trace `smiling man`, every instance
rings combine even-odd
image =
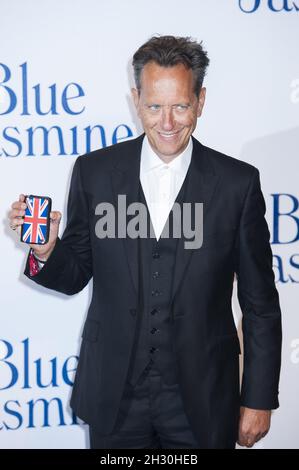
[[[109,147],[78,158],[74,167],[69,195],[67,225],[62,237],[57,237],[61,213],[53,210],[49,243],[43,246],[32,245],[24,274],[39,284],[69,295],[80,292],[93,277],[93,295],[86,320],[71,404],[77,415],[90,425],[90,439],[92,448],[234,448],[236,443],[249,447],[268,433],[272,409],[278,408],[278,389],[281,355],[281,315],[272,267],[272,256],[258,171],[255,167],[215,151],[201,144],[192,135],[204,107],[205,89],[202,85],[209,59],[200,44],[188,38],[164,36],[152,38],[137,50],[133,59],[136,87],[132,90],[134,102],[145,132],[136,139]],[[125,195],[128,204],[142,203],[149,218],[153,237],[97,237],[94,229],[98,220],[96,206],[103,201],[116,206],[119,195]],[[196,249],[186,249],[182,238],[175,237],[171,225],[173,206],[192,206],[203,203],[203,245]],[[241,391],[239,381],[239,360],[240,346],[231,306],[234,276],[238,281],[238,296],[243,314],[244,362]],[[13,204],[10,217],[11,228],[19,230],[24,212],[24,194]]]
[[[197,118],[201,115],[205,99],[205,88],[201,88],[196,94],[194,89],[195,85],[192,70],[181,63],[176,64],[171,67],[164,67],[152,61],[145,64],[139,78],[137,78],[137,89],[132,90],[135,104],[145,132],[152,150],[166,163],[170,162],[186,149],[197,123]]]

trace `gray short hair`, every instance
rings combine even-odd
[[[166,36],[153,36],[136,51],[133,57],[133,65],[136,88],[140,93],[141,85],[141,73],[144,66],[150,62],[154,62],[163,67],[171,67],[182,63],[186,68],[192,70],[194,79],[194,92],[198,97],[209,63],[209,59],[206,52],[202,46],[202,42],[199,43],[189,37],[177,37],[168,35]]]

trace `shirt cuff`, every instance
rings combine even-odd
[[[29,256],[29,266],[30,276],[34,276],[40,272],[40,271],[43,267],[45,263],[37,260],[33,253],[33,249],[31,249]]]

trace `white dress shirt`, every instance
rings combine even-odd
[[[190,138],[186,149],[169,163],[166,164],[153,150],[149,143],[146,135],[143,140],[141,155],[140,172],[140,180],[147,204],[156,239],[158,242],[168,217],[186,176],[190,164],[193,146],[192,139]]]

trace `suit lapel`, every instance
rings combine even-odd
[[[115,207],[117,213],[118,201],[118,195],[126,195],[126,209],[130,204],[139,200],[140,165],[141,150],[144,134],[143,134],[131,142],[132,148],[130,153],[125,153],[120,150],[118,162],[116,164],[112,172],[112,183]],[[133,284],[138,295],[138,239],[133,239],[127,236],[123,240],[125,250]],[[118,215],[117,217],[117,224],[118,222]]]
[[[213,168],[207,157],[204,146],[199,143],[196,139],[192,137],[193,141],[193,149],[192,156],[188,172],[188,177],[185,195],[184,202],[193,204],[197,202],[203,203],[203,223],[204,223],[206,215],[211,206],[211,201],[219,179],[214,173]],[[173,301],[190,262],[194,249],[188,249],[184,248],[184,237],[182,236],[178,241],[176,260],[173,283],[172,296]]]

